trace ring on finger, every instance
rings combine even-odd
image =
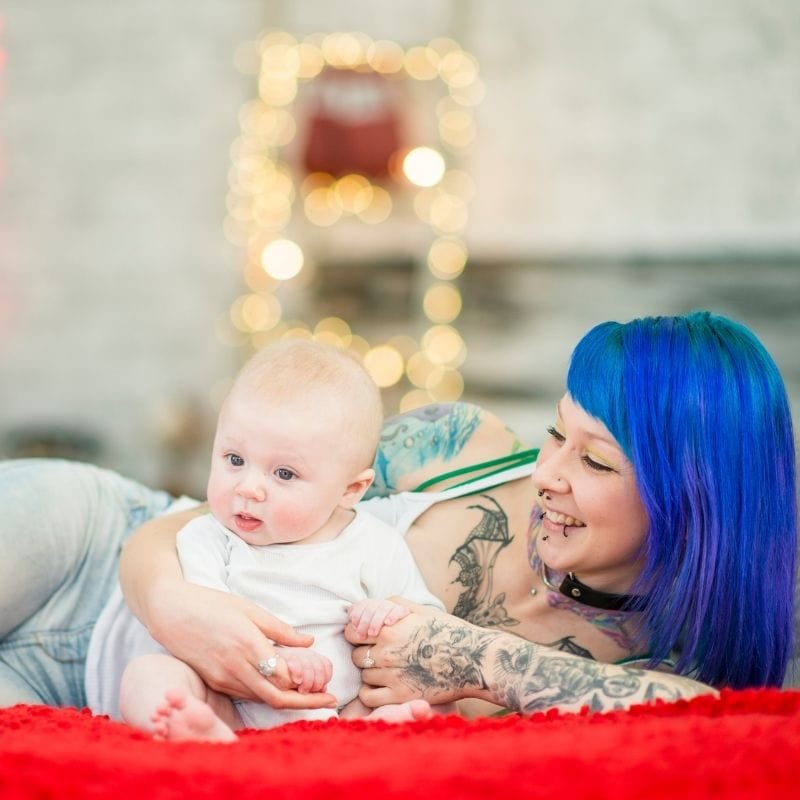
[[[371,648],[367,648],[365,656],[362,662],[362,669],[369,669],[375,667],[375,660],[371,657],[370,652]]]
[[[257,670],[263,677],[268,678],[274,674],[278,661],[277,656],[271,656],[266,659],[259,661],[257,665]]]

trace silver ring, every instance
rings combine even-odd
[[[261,661],[257,665],[257,670],[263,677],[268,678],[274,674],[278,661],[277,656],[273,656]]]
[[[362,662],[362,669],[369,669],[375,667],[375,660],[370,656],[370,652],[371,648],[367,648],[365,656]]]

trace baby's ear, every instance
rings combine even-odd
[[[340,501],[339,505],[345,508],[352,508],[363,496],[374,480],[375,472],[371,467],[357,474],[347,486]]]

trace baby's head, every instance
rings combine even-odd
[[[240,371],[219,415],[207,495],[213,512],[229,529],[253,545],[326,539],[342,517],[341,510],[351,508],[363,495],[374,477],[372,465],[383,419],[380,391],[360,364],[346,352],[319,343],[302,340],[288,340],[268,346],[252,357]]]

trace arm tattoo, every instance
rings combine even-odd
[[[481,408],[464,403],[444,403],[425,406],[386,420],[381,437],[374,465],[376,477],[366,497],[384,496],[395,490],[399,478],[418,469],[433,460],[447,461],[459,454],[481,422]]]
[[[401,670],[401,679],[424,696],[435,699],[437,693],[448,693],[462,689],[489,690],[492,701],[513,710],[528,713],[558,706],[575,707],[587,706],[592,710],[608,710],[657,699],[672,701],[695,693],[683,690],[675,680],[660,681],[651,673],[630,667],[607,665],[583,658],[559,654],[511,635],[504,635],[492,656],[488,647],[502,635],[474,627],[451,623],[447,618],[428,619],[417,628],[409,641],[394,651],[406,665]]]
[[[477,686],[484,688],[481,667],[488,641],[487,635],[481,631],[452,625],[447,621],[434,619],[417,629],[412,639],[397,650],[408,663],[403,670],[403,679],[420,692]]]
[[[482,517],[462,545],[458,547],[450,561],[458,564],[460,571],[454,581],[462,584],[467,589],[459,595],[453,614],[481,627],[513,626],[519,624],[519,620],[510,617],[504,607],[505,591],[492,598],[493,584],[493,571],[496,560],[500,553],[513,539],[509,531],[507,516],[497,502],[489,495],[481,495],[493,508],[478,504],[467,506],[482,512]]]
[[[616,667],[609,675],[609,667],[594,661],[554,656],[536,659],[536,651],[531,643],[521,642],[499,650],[493,666],[493,675],[498,701],[501,705],[526,713],[562,705],[587,706],[592,710],[608,710],[614,708],[626,708],[633,703],[658,699],[675,700],[683,696],[677,687],[652,679],[649,673],[630,667]]]

